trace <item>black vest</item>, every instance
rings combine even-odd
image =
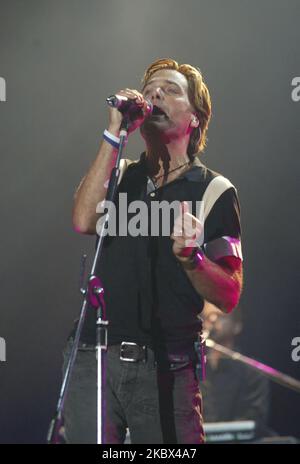
[[[202,328],[202,322],[200,316],[204,302],[202,297],[197,293],[172,250],[173,240],[168,236],[140,236],[134,237],[129,236],[107,236],[104,241],[103,251],[101,261],[97,267],[97,274],[102,280],[109,324],[108,333],[108,345],[117,344],[126,341],[149,345],[166,347],[173,352],[184,350],[196,340]],[[145,161],[145,153],[143,153],[139,161],[129,165],[118,188],[118,193],[127,193],[127,201],[144,200],[150,208],[151,201],[193,201],[193,214],[196,214],[196,201],[200,201],[210,180],[218,174],[208,169],[196,157],[190,170],[175,180],[147,194],[147,184],[148,180]],[[89,310],[82,337],[82,342],[95,343],[95,317],[94,310]],[[172,218],[170,230],[172,234],[174,218]],[[133,215],[128,214],[128,222]],[[118,194],[116,204],[118,213]]]

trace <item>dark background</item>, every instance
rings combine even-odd
[[[0,74],[7,82],[7,101],[0,104],[1,208],[1,293],[0,334],[7,342],[7,362],[0,363],[0,443],[44,443],[50,418],[55,408],[61,380],[61,353],[73,320],[77,317],[81,300],[78,290],[79,261],[83,251],[88,251],[91,260],[94,242],[93,238],[80,236],[73,232],[71,222],[72,195],[79,181],[96,155],[108,119],[105,97],[124,87],[138,88],[144,68],[157,58],[168,57],[201,67],[212,96],[213,116],[209,131],[209,143],[202,160],[211,168],[221,172],[237,186],[242,207],[243,249],[245,261],[245,286],[241,303],[245,326],[242,341],[243,352],[299,379],[300,364],[291,360],[291,339],[300,335],[299,294],[299,218],[298,197],[300,138],[299,130],[300,104],[291,99],[291,80],[300,74],[299,0],[226,0],[159,0],[88,0],[0,0]],[[281,434],[299,436],[300,395],[273,385],[270,425]],[[131,136],[126,156],[137,158],[144,145],[139,133]]]

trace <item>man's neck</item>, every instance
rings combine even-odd
[[[153,143],[147,143],[147,158],[148,168],[150,175],[158,175],[166,173],[182,166],[189,162],[189,157],[187,153],[188,139],[180,138],[182,139],[172,140],[169,143],[165,144],[159,142]]]

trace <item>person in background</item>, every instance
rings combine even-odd
[[[269,436],[269,430],[267,425],[270,402],[270,395],[269,382],[263,374],[246,365],[228,358],[221,353],[213,349],[207,349],[206,381],[202,383],[202,391],[204,407],[204,422],[223,422],[243,420],[255,420],[257,436]],[[206,302],[204,310],[202,314],[204,330],[208,333],[210,339],[228,348],[239,351],[237,344],[237,338],[243,329],[240,308],[236,308],[231,314],[225,314],[213,305]]]

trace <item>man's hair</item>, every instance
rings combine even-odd
[[[142,79],[142,86],[144,87],[151,76],[157,71],[165,69],[169,69],[178,71],[186,77],[188,84],[188,96],[190,102],[194,108],[199,120],[199,127],[193,129],[190,138],[189,146],[187,151],[190,158],[192,158],[195,154],[204,150],[207,142],[207,132],[208,126],[211,116],[211,101],[210,94],[199,69],[188,64],[182,64],[180,65],[173,59],[166,58],[157,60],[150,65],[146,70]]]

